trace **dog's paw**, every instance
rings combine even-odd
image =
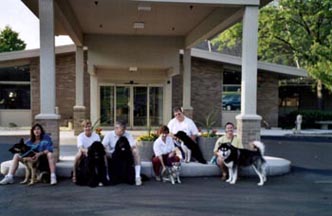
[[[28,180],[24,180],[19,183],[21,184],[27,184],[28,182]]]

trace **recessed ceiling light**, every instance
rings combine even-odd
[[[129,71],[131,72],[135,72],[138,71],[138,68],[134,66],[130,66],[132,67],[129,67]]]
[[[134,22],[133,24],[133,28],[136,29],[143,29],[145,25],[144,22]]]
[[[151,11],[151,6],[146,4],[139,4],[138,7],[138,11]]]

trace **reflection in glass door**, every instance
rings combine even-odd
[[[126,122],[129,128],[146,128],[150,126],[155,127],[160,126],[163,122],[163,87],[151,86],[100,86],[100,122],[102,126],[113,126],[118,119]]]
[[[134,111],[133,120],[134,126],[147,126],[147,87],[132,87],[134,88],[133,95]]]
[[[130,109],[130,87],[122,86],[117,86],[116,89],[116,99],[115,97],[116,103],[116,120],[124,121],[125,122],[129,123]]]

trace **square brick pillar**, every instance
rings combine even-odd
[[[60,129],[59,131],[60,125],[60,115],[53,115],[59,117],[51,118],[46,118],[38,117],[38,114],[35,118],[36,123],[38,123],[42,125],[46,133],[51,137],[53,144],[53,151],[55,162],[57,162],[59,161],[60,153]]]
[[[86,110],[85,106],[74,106],[73,111],[74,120],[73,118],[74,124],[74,134],[75,136],[79,135],[82,131],[82,127],[81,125],[82,121],[86,118]]]
[[[191,119],[193,119],[193,109],[192,108],[190,109],[183,108],[183,112],[185,116]]]
[[[244,148],[249,148],[249,142],[256,140],[260,140],[261,139],[260,135],[261,127],[261,123],[262,117],[257,115],[241,115],[241,114],[236,116],[237,124],[237,137],[241,140],[239,141],[243,144]]]

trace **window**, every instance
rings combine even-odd
[[[226,70],[225,70],[223,78],[223,85],[222,100],[222,104],[223,110],[232,111],[241,109],[241,73],[236,71]]]
[[[30,70],[28,65],[24,65],[26,66],[8,67],[4,68],[0,68],[0,109],[30,109],[31,105],[30,104],[31,99],[30,96]]]

